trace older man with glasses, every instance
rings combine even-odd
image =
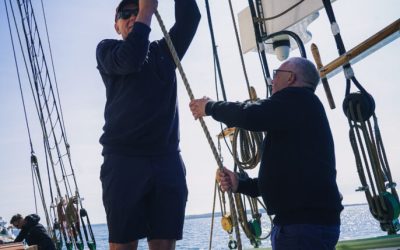
[[[106,89],[105,119],[104,132],[100,139],[103,148],[102,152],[104,159],[100,175],[103,191],[103,202],[107,215],[110,249],[137,249],[139,239],[146,238],[150,249],[175,249],[175,241],[182,238],[185,209],[188,194],[185,176],[185,167],[180,155],[179,142],[179,117],[177,99],[176,67],[165,39],[149,42],[150,25],[158,4],[157,0],[122,0],[116,8],[114,27],[117,33],[122,36],[122,40],[106,39],[99,43],[96,53],[98,68]],[[175,23],[168,33],[180,59],[184,56],[196,32],[200,17],[200,13],[195,0],[175,0]]]
[[[236,174],[226,169],[217,173],[222,190],[228,190],[249,195],[253,197],[262,196],[266,206],[268,214],[274,216],[274,225],[271,236],[272,246],[274,250],[307,249],[334,249],[340,235],[340,213],[343,208],[336,180],[335,156],[333,139],[324,107],[314,92],[319,82],[319,74],[312,62],[302,58],[294,57],[284,62],[279,69],[273,71],[272,94],[270,98],[251,103],[227,102],[215,102],[206,97],[191,101],[190,107],[195,119],[209,115],[214,119],[224,123],[229,127],[238,127],[253,131],[263,131],[267,133],[264,144],[258,178],[251,178],[239,179]]]

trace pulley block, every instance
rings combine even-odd
[[[261,236],[262,232],[261,224],[259,220],[250,220],[248,223],[250,227],[250,229],[253,235],[257,238],[259,238]]]
[[[96,250],[96,244],[93,242],[88,242],[88,246],[90,250]]]
[[[400,206],[399,202],[395,197],[394,195],[388,192],[384,192],[380,195],[382,195],[385,202],[385,204],[387,208],[387,219],[389,220],[393,220],[398,218],[400,213]]]
[[[81,242],[76,242],[76,247],[77,245],[78,250],[83,250],[84,248],[84,244]]]
[[[368,120],[374,113],[375,109],[375,102],[372,96],[369,94],[365,92],[354,92],[356,93],[351,93],[347,95],[343,102],[343,110],[346,116],[347,117],[351,120],[355,122],[359,122]],[[358,114],[358,106],[360,106],[361,115]],[[352,117],[352,113],[354,113],[354,117]],[[351,108],[350,106],[351,103]]]
[[[237,249],[237,242],[234,240],[230,240],[228,244],[229,249]]]
[[[57,239],[55,246],[56,244],[56,249],[58,250],[62,250],[63,246],[63,242],[62,241],[58,241]]]
[[[224,215],[221,220],[221,223],[222,227],[226,232],[231,233],[233,229],[233,225],[231,216],[229,215]]]

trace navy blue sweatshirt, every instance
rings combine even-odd
[[[39,223],[40,217],[35,214],[31,214],[24,218],[25,223],[22,227],[17,237],[13,242],[22,242],[24,239],[28,245],[37,245],[39,250],[55,250],[55,246],[47,232],[45,228]]]
[[[253,179],[249,178],[239,180],[238,192],[255,197],[261,195],[265,203],[268,215],[275,215],[274,223],[281,225],[296,224],[340,225],[340,213],[343,208],[336,181],[334,145],[330,128],[323,105],[310,88],[289,87],[278,92],[268,99],[249,104],[228,102],[209,102],[206,106],[206,113],[215,119],[224,123],[229,127],[238,127],[252,131],[267,131],[263,144],[263,149],[258,178]]]
[[[177,97],[176,66],[174,62],[164,39],[149,43],[150,28],[142,23],[136,21],[133,28],[125,41],[108,39],[99,43],[96,53],[98,68],[106,88],[106,102],[104,115],[105,119],[104,132],[99,141],[103,146],[103,154],[148,155],[159,155],[179,151],[179,119]],[[182,59],[194,36],[200,19],[200,13],[195,0],[175,0],[175,15],[176,21],[169,33],[180,59]]]

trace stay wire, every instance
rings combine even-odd
[[[41,52],[42,63],[44,63],[46,81],[49,80],[49,92],[53,98],[54,102],[53,103],[55,108],[57,121],[54,123],[50,122],[51,126],[51,134],[45,133],[48,136],[52,135],[55,145],[55,150],[57,155],[60,168],[62,174],[63,182],[65,186],[65,190],[68,196],[72,196],[72,190],[70,185],[68,175],[66,171],[64,163],[61,159],[62,155],[58,141],[54,132],[54,124],[60,124],[61,131],[61,135],[64,139],[64,131],[61,123],[58,123],[60,115],[59,108],[55,102],[53,86],[52,85],[49,73],[49,68],[48,68],[43,49],[42,42],[40,38],[39,32],[32,4],[30,1],[31,19],[28,18],[28,14],[25,16],[33,23],[29,27],[33,26],[37,32],[38,44],[38,51]],[[41,89],[41,93],[45,94],[45,86],[43,85],[43,81],[42,76],[40,71],[33,71],[37,73],[36,77],[38,77]],[[51,118],[51,113],[49,107],[49,100],[43,97],[44,105],[45,109]],[[38,57],[34,56],[35,60],[35,66],[39,66]],[[49,149],[50,154],[52,146],[51,148],[49,141],[47,142]],[[32,47],[34,47],[34,41],[31,36]],[[52,164],[58,164],[51,160]],[[41,115],[42,119],[44,118],[44,115]],[[34,49],[33,52],[37,52]]]
[[[236,22],[233,9],[232,2],[231,0],[228,1],[229,4],[232,21],[233,27],[234,27],[235,35],[236,40],[240,58],[243,72],[246,84],[248,93],[250,98],[251,98],[251,94],[250,85],[247,72],[246,66],[244,60],[243,53],[241,45]]]
[[[31,159],[34,154],[34,152],[31,135],[29,123],[28,121],[26,108],[24,95],[23,93],[21,80],[19,68],[16,53],[14,44],[15,44],[11,27],[10,17],[9,15],[8,8],[6,0],[4,0],[4,3],[6,12],[7,20],[10,36],[13,53],[17,74],[18,81],[21,98],[22,103],[24,112],[24,116],[26,127],[27,128],[28,136],[31,152]],[[35,170],[31,160],[31,175],[33,190],[35,208],[36,214],[38,210],[35,181]],[[10,1],[10,7],[12,10],[12,4]],[[15,20],[15,16],[13,12],[14,18]],[[43,208],[46,208],[45,204]]]
[[[183,69],[178,56],[171,39],[159,14],[158,11],[155,11],[155,15],[158,21],[166,40],[168,46],[172,55],[172,57],[175,63],[182,78],[184,85],[189,96],[190,100],[194,100],[194,96]],[[223,170],[223,166],[220,158],[219,158],[217,150],[208,130],[207,126],[205,123],[203,118],[199,118],[199,121],[202,127],[211,149],[213,153],[214,157],[218,164],[219,169]],[[228,191],[228,195],[233,221],[233,225],[235,229],[238,248],[241,249],[242,247],[240,237],[240,232],[238,227],[236,211],[232,194],[232,191]]]
[[[221,67],[219,60],[219,57],[216,44],[214,31],[213,29],[213,25],[212,21],[210,8],[208,0],[205,0],[206,9],[207,15],[208,24],[210,32],[211,39],[213,52],[214,63],[217,70],[217,74],[220,82],[220,85],[224,101],[227,101],[227,98],[223,79]]]
[[[46,33],[48,44],[51,63],[53,71],[53,75],[55,83],[56,89],[56,93],[58,102],[58,106],[60,111],[60,115],[57,117],[60,117],[60,122],[62,133],[62,137],[64,140],[65,145],[67,152],[68,159],[71,173],[75,186],[76,194],[81,207],[83,207],[82,200],[80,197],[80,194],[72,162],[70,150],[70,145],[68,141],[65,124],[63,112],[61,104],[61,101],[59,93],[58,80],[57,81],[55,66],[53,56],[48,29],[47,21],[43,0],[41,0],[42,11],[43,15]]]
[[[24,2],[24,10],[27,17],[22,19],[22,24],[24,24],[24,19],[26,19],[29,29],[29,34],[31,34],[31,46],[28,42],[28,40],[26,37],[28,52],[31,53],[35,53],[35,54],[30,57],[33,75],[35,78],[37,97],[39,104],[37,110],[38,110],[39,120],[44,121],[44,116],[42,111],[40,111],[43,107],[48,107],[46,98],[44,98],[44,106],[40,105],[40,96],[46,96],[39,93],[45,93],[43,85],[42,86],[42,92],[39,92],[38,83],[43,82],[41,76],[42,70],[39,68],[46,67],[47,70],[47,66],[43,58],[42,62],[42,67],[39,67],[38,56],[36,53],[36,48],[37,49],[42,49],[39,35],[34,15],[33,10],[32,4],[30,4],[31,8],[31,12],[29,14],[29,7],[27,2]],[[50,134],[47,133],[45,127],[45,123],[42,122],[42,129],[45,135],[49,136]],[[37,48],[35,46],[36,33],[39,41],[39,47]],[[35,29],[34,34],[32,37],[32,25]],[[24,30],[26,35],[25,25],[23,25]],[[32,57],[36,59],[32,63]],[[22,11],[20,7],[21,17],[22,17]],[[50,91],[52,91],[52,87],[50,85]],[[51,147],[48,143],[48,146],[51,150]],[[38,68],[34,68],[37,64]],[[44,57],[43,52],[42,55]],[[45,72],[48,73],[48,71]],[[47,77],[46,80],[47,83]]]
[[[56,173],[53,160],[52,161],[51,151],[49,151],[49,143],[47,139],[46,140],[47,130],[45,124],[43,124],[43,119],[44,115],[42,110],[38,107],[41,107],[39,84],[40,77],[38,76],[36,71],[34,57],[37,57],[37,55],[31,55],[37,51],[33,50],[35,49],[34,44],[30,45],[28,41],[34,42],[32,35],[31,29],[32,21],[29,17],[30,15],[33,16],[33,14],[29,12],[28,5],[24,5],[24,12],[22,10],[21,5],[19,0],[18,1],[18,5],[20,13],[21,18],[21,22],[25,37],[26,45],[28,49],[29,60],[31,67],[32,73],[32,77],[34,80],[34,89],[32,86],[33,95],[37,103],[37,112],[41,126],[43,134],[45,152],[49,153],[51,165],[55,185],[59,196],[62,197],[61,190],[58,184],[57,179]],[[25,19],[28,25],[29,33],[25,26]],[[28,37],[28,33],[30,34],[31,40]],[[25,18],[23,14],[25,12]],[[31,87],[33,84],[31,81]]]
[[[36,174],[38,186],[39,191],[41,195],[42,203],[44,207],[44,211],[46,216],[47,223],[50,229],[52,228],[47,208],[46,203],[44,196],[40,173],[36,156],[32,153],[31,159],[32,165],[34,168],[36,172]],[[23,24],[24,20],[21,7],[21,5],[18,1],[18,5],[20,12],[22,23],[22,27],[24,28],[25,38],[27,42],[28,40],[26,34],[25,26]],[[21,45],[21,51],[24,56],[24,61],[25,59],[24,51],[22,48],[22,42]],[[26,6],[24,4],[25,9],[25,13],[29,13],[26,11],[28,11]],[[27,49],[29,55],[30,50],[30,46],[27,46],[28,50]],[[31,65],[32,67],[32,61],[31,57],[29,57]],[[30,76],[28,72],[29,72],[27,69],[27,73],[29,77]],[[33,74],[34,73],[36,71],[32,70]],[[31,86],[31,90],[33,91],[32,85]],[[30,83],[32,84],[32,81],[30,79]],[[16,27],[18,31],[17,24],[16,26]],[[26,15],[28,18],[28,14]],[[36,102],[35,100],[35,104],[37,104]],[[35,106],[38,107],[38,105]],[[25,63],[26,65],[26,60]]]
[[[60,110],[60,115],[63,126],[61,126],[63,130],[65,141],[67,141],[67,137],[65,129],[63,114],[61,104],[59,93],[58,82],[57,80],[55,67],[54,63],[53,56],[48,29],[47,21],[43,0],[41,0],[41,4],[44,22],[45,26],[46,34],[48,45],[50,58],[53,71],[53,75],[56,87],[56,91]]]
[[[257,51],[259,58],[266,86],[266,97],[267,99],[270,95],[271,89],[271,80],[269,71],[268,64],[265,52],[265,49],[260,47],[260,44],[263,44],[261,33],[261,30],[260,23],[256,22],[253,21],[253,23],[254,33],[255,31],[256,41]],[[257,18],[257,14],[256,9],[254,5],[253,0],[248,0],[250,10],[251,14],[253,20],[256,18]],[[258,10],[257,8],[258,12],[260,12],[259,8]],[[256,0],[257,3],[258,0]]]
[[[34,154],[34,152],[31,135],[29,123],[28,121],[26,107],[24,95],[23,93],[21,80],[17,58],[15,50],[14,41],[9,16],[8,7],[6,1],[7,0],[4,0],[5,7],[7,18],[9,30],[11,41],[13,52],[14,60],[16,68],[19,85],[19,88],[23,107],[24,113],[25,122],[28,134],[29,141],[31,150],[31,154]]]
[[[52,226],[50,220],[51,214],[48,213],[47,207],[44,195],[42,183],[40,174],[38,161],[34,151],[30,133],[29,123],[27,117],[27,113],[25,105],[25,99],[23,94],[21,81],[20,78],[20,74],[18,68],[18,64],[16,60],[16,66],[18,74],[19,83],[20,87],[21,97],[23,101],[25,118],[26,119],[27,127],[31,149],[31,168],[35,173],[36,181],[38,190],[40,195],[46,218],[48,226],[51,230]],[[15,16],[11,2],[10,1],[10,6],[13,13],[14,21],[19,40],[20,45],[21,49],[21,53],[23,57],[29,81],[31,83],[31,79],[29,73],[27,65],[24,51],[22,47],[22,43],[20,37],[18,27],[16,23]],[[35,200],[35,206],[37,211],[36,194],[34,194]],[[15,60],[16,59],[14,44],[12,41]],[[53,198],[52,189],[50,185],[50,194]],[[37,103],[34,97],[35,105],[37,109]],[[33,92],[32,84],[31,86],[32,94]],[[10,36],[12,37],[12,32],[10,32]],[[34,189],[35,192],[35,186]],[[13,37],[12,40],[13,42]]]

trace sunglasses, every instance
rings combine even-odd
[[[122,10],[117,13],[117,20],[120,19],[125,19],[123,20],[129,19],[133,14],[133,16],[137,16],[139,11],[139,9],[137,8],[133,9],[126,9]]]

